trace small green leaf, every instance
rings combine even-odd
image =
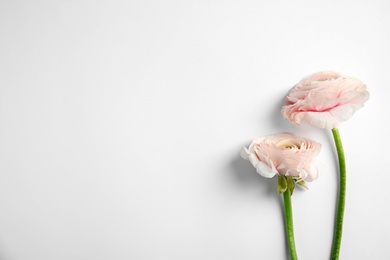
[[[287,189],[287,184],[286,177],[282,175],[279,175],[278,178],[278,193],[280,194],[284,193]]]
[[[306,189],[308,189],[308,188],[305,182],[303,180],[296,183],[298,184]]]
[[[289,190],[290,190],[290,195],[292,195],[295,187],[295,183],[292,177],[288,176],[287,178],[286,176],[287,181],[287,185]]]

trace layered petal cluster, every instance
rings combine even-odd
[[[332,129],[337,127],[339,123],[347,120],[354,114],[356,110],[360,109],[369,98],[369,94],[364,83],[362,83],[359,79],[341,74],[333,71],[324,71],[309,76],[303,79],[290,90],[284,102],[282,109],[282,114],[291,122],[298,125],[302,122],[306,122],[317,127],[322,128]]]
[[[319,165],[315,159],[321,150],[321,144],[309,139],[296,136],[290,133],[278,133],[280,134],[271,135],[254,139],[248,148],[244,147],[241,151],[241,156],[245,159],[250,161],[260,175],[267,178],[271,178],[276,175],[281,175],[294,177],[298,181],[313,181],[318,177],[319,171]]]

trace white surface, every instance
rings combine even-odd
[[[390,22],[390,2],[384,1],[168,1],[2,1],[0,6],[0,260],[167,259],[232,259],[287,259],[287,254],[280,197],[276,194],[276,179],[268,180],[256,174],[250,164],[239,157],[239,151],[255,137],[285,131],[312,138],[324,144],[320,157],[326,167],[320,179],[310,185],[308,191],[297,190],[293,197],[296,242],[300,260],[329,259],[335,208],[337,177],[333,141],[328,131],[307,127],[292,127],[280,114],[281,103],[288,90],[305,75],[329,68],[358,77],[368,85],[372,99],[340,128],[347,158],[348,176],[347,201],[341,259],[389,259],[390,231],[388,153],[389,142]]]

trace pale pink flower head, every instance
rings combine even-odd
[[[369,94],[364,83],[362,83],[359,79],[341,74],[333,71],[325,71],[310,75],[299,82],[290,90],[284,102],[282,109],[282,114],[291,122],[298,125],[302,122],[306,122],[317,127],[322,128],[332,129],[337,127],[339,123],[347,120],[353,115],[355,111],[363,107],[364,102],[368,100]]]
[[[280,134],[271,135],[254,139],[248,148],[242,148],[241,152],[241,156],[245,159],[250,161],[260,175],[267,178],[271,178],[276,175],[292,176],[297,181],[312,181],[318,177],[319,171],[319,165],[315,159],[321,149],[321,144],[309,139],[296,136],[290,133],[278,133]]]

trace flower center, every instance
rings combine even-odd
[[[300,149],[300,146],[296,144],[286,143],[281,143],[283,144],[280,144],[277,146],[285,149]]]

